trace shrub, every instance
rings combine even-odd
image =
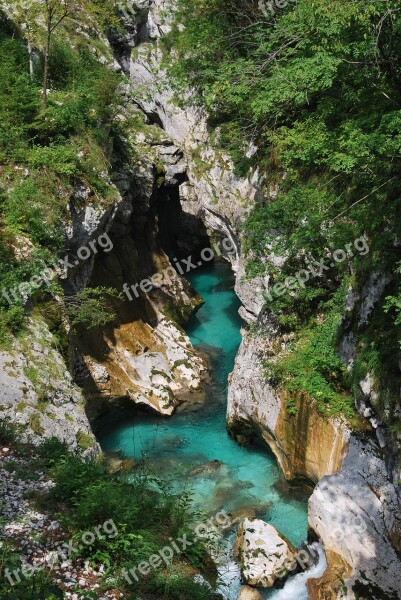
[[[38,447],[38,452],[48,467],[52,466],[58,463],[69,454],[69,450],[67,444],[54,437],[44,439]]]
[[[18,434],[15,425],[10,421],[12,420],[8,417],[0,419],[0,443],[3,445],[12,444],[18,441]]]
[[[100,287],[98,288],[87,288],[74,296],[66,298],[66,313],[73,328],[77,328],[83,326],[89,329],[101,326],[105,326],[113,321],[115,317],[115,313],[110,308],[106,296],[110,298],[119,298],[120,296],[116,290],[111,288]]]
[[[0,347],[6,348],[10,348],[12,343],[13,338],[24,330],[25,320],[25,316],[23,308],[20,306],[12,306],[11,308],[5,309],[0,308]]]
[[[319,408],[323,414],[344,414],[348,419],[353,419],[356,414],[353,397],[349,391],[351,382],[349,374],[336,351],[339,320],[341,315],[344,290],[339,290],[333,300],[320,308],[325,316],[320,318],[319,322],[313,321],[310,326],[300,330],[297,341],[293,343],[292,347],[281,355],[276,363],[267,363],[268,374],[276,384],[280,384],[292,394],[304,393],[317,401]],[[296,406],[294,400],[289,400],[287,404],[287,410],[289,414],[296,414]]]

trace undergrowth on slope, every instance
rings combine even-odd
[[[23,330],[26,298],[17,288],[42,272],[45,267],[53,267],[69,250],[66,229],[70,211],[81,211],[86,201],[75,198],[72,206],[68,207],[77,189],[84,190],[91,204],[106,207],[117,198],[116,190],[110,180],[110,173],[116,160],[125,161],[124,152],[117,154],[115,148],[124,149],[127,145],[124,132],[117,117],[123,103],[120,91],[121,76],[99,61],[83,38],[74,47],[68,44],[62,35],[54,37],[51,48],[49,80],[51,84],[47,110],[43,110],[41,91],[43,66],[40,58],[36,61],[33,76],[29,75],[26,42],[21,32],[0,12],[0,51],[2,58],[0,70],[0,270],[2,291],[0,291],[0,346],[10,347],[12,336]],[[41,290],[33,290],[31,301],[48,301]]]
[[[77,452],[71,453],[65,444],[54,438],[47,439],[37,448],[20,441],[18,430],[6,421],[0,421],[0,444],[7,444],[16,451],[16,456],[23,461],[23,469],[20,463],[16,474],[23,479],[33,479],[35,473],[43,473],[55,483],[48,491],[34,496],[32,500],[38,509],[56,516],[60,519],[67,539],[77,544],[85,533],[111,520],[116,525],[111,535],[94,536],[96,540],[83,546],[76,558],[88,562],[91,566],[105,565],[110,589],[120,589],[126,597],[133,598],[140,594],[150,598],[210,600],[213,595],[208,588],[194,581],[191,571],[210,569],[210,561],[202,541],[195,541],[191,528],[200,515],[193,510],[190,495],[186,494],[175,495],[165,481],[152,475],[145,467],[139,465],[131,475],[110,475],[103,458],[90,459]],[[24,578],[16,586],[11,586],[4,574],[5,569],[12,571],[21,566],[19,555],[24,551],[3,537],[0,553],[0,595],[4,600],[42,598],[52,599],[62,597],[60,590],[54,583],[50,570],[45,570],[33,578]],[[148,561],[150,556],[184,535],[193,543],[180,554],[176,554],[168,567],[164,564],[159,568],[129,585],[121,574],[122,568],[131,569],[143,561]],[[16,465],[10,461],[9,469],[15,471]]]

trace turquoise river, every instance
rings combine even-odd
[[[105,451],[120,451],[124,456],[139,459],[145,457],[153,469],[161,473],[178,490],[187,490],[193,493],[194,506],[212,515],[223,508],[229,514],[257,516],[272,524],[296,546],[307,540],[307,507],[308,489],[290,486],[283,480],[275,458],[268,449],[260,447],[240,447],[226,432],[227,383],[241,340],[240,330],[242,325],[238,312],[240,304],[234,292],[234,280],[229,264],[217,263],[211,266],[194,271],[188,278],[205,303],[188,322],[187,331],[194,346],[207,355],[211,366],[212,380],[207,387],[206,400],[201,403],[186,403],[169,419],[147,414],[136,415],[120,414],[99,429],[99,441]],[[287,597],[300,598],[304,595],[298,590],[299,595]],[[271,591],[266,597],[277,597]]]

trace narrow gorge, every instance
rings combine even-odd
[[[0,598],[183,600],[395,600],[401,596],[400,429],[400,346],[399,107],[401,25],[396,2],[388,1],[386,9],[350,2],[285,2],[157,0],[110,1],[36,0],[14,4],[0,2],[1,87],[0,108],[0,270],[3,276],[0,305],[0,425],[1,527]]]

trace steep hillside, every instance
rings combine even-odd
[[[201,266],[212,247],[215,258],[229,260],[236,275],[236,292],[242,303],[243,339],[228,388],[227,430],[240,444],[263,443],[272,450],[286,479],[295,485],[307,482],[315,487],[309,502],[309,538],[323,543],[328,565],[322,578],[308,580],[309,598],[396,599],[401,593],[401,404],[400,399],[401,353],[400,155],[401,15],[397,0],[258,2],[254,0],[135,0],[126,4],[95,0],[34,0],[16,4],[0,3],[0,386],[1,452],[6,524],[4,569],[21,568],[32,558],[41,559],[58,544],[35,544],[22,552],[25,520],[32,540],[37,521],[58,530],[53,542],[82,535],[85,530],[122,514],[115,541],[95,540],[85,556],[42,578],[2,585],[3,597],[68,597],[126,597],[188,599],[218,598],[211,545],[199,543],[161,572],[129,585],[123,572],[187,531],[195,518],[187,495],[177,497],[165,483],[117,457],[105,461],[93,431],[98,416],[111,416],[120,405],[171,417],[179,405],[203,402],[207,366],[183,330],[190,316],[203,302],[187,281],[184,265]]]

